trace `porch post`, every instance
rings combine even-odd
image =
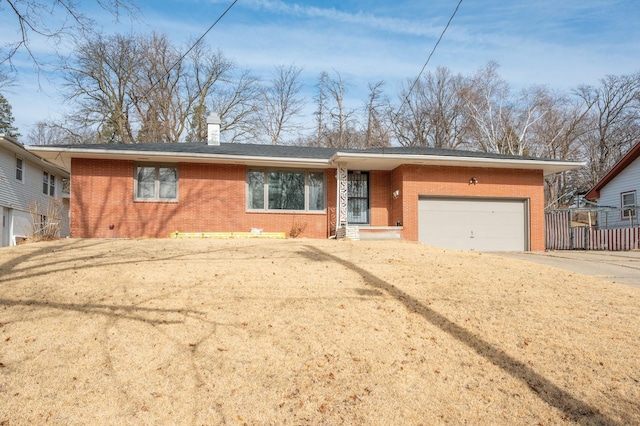
[[[348,170],[344,163],[337,163],[337,195],[336,238],[343,238],[346,236],[348,203],[348,188],[347,184],[348,180]]]

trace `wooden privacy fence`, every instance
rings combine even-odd
[[[551,212],[545,214],[545,248],[548,250],[597,250],[624,251],[640,249],[640,227],[607,229],[596,229],[595,227],[583,226],[571,226],[571,214],[568,212]]]

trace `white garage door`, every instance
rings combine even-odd
[[[470,198],[420,198],[418,215],[419,225],[419,241],[423,243],[438,247],[465,250],[488,251],[521,251],[528,250],[528,223],[527,204],[525,200]]]

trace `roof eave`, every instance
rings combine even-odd
[[[629,152],[612,167],[610,171],[585,194],[585,199],[593,201],[600,198],[600,190],[612,180],[623,170],[639,157],[640,157],[640,142],[638,142]]]
[[[51,162],[31,152],[28,147],[21,144],[14,139],[4,134],[0,134],[0,144],[18,156],[33,163],[42,165],[41,166],[51,172],[52,171],[65,178],[69,178],[69,172],[67,168],[61,167],[57,164]]]
[[[48,157],[55,154],[52,160],[68,165],[70,158],[104,158],[133,161],[182,162],[199,162],[231,164],[239,164],[261,166],[288,165],[302,167],[312,167],[325,168],[331,165],[327,159],[291,157],[249,156],[244,155],[222,154],[175,152],[163,152],[102,149],[80,149],[71,147],[62,149],[53,147],[31,146],[27,148]]]
[[[447,166],[477,167],[484,168],[510,168],[542,170],[545,176],[566,171],[573,170],[583,167],[586,163],[582,162],[553,161],[547,160],[517,159],[506,159],[483,157],[428,155],[406,154],[364,154],[352,152],[337,152],[331,158],[331,163],[338,163],[353,164],[356,168],[359,164],[365,164],[373,159],[379,165],[387,165],[381,169],[391,170],[403,164]]]

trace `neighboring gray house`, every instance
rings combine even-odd
[[[60,237],[69,236],[69,192],[68,188],[69,176],[68,172],[45,161],[28,151],[18,142],[11,137],[0,133],[0,209],[2,216],[0,231],[0,247],[11,246],[30,235],[34,226],[34,221],[30,212],[30,207],[39,206],[39,211],[35,212],[36,220],[46,224],[51,218],[47,218],[47,207],[56,202],[60,207]]]
[[[637,216],[639,203],[640,189],[640,141],[585,195],[586,199],[597,202],[600,209],[598,222],[600,228],[616,228],[635,227],[639,226]],[[608,207],[612,211],[605,211]]]

